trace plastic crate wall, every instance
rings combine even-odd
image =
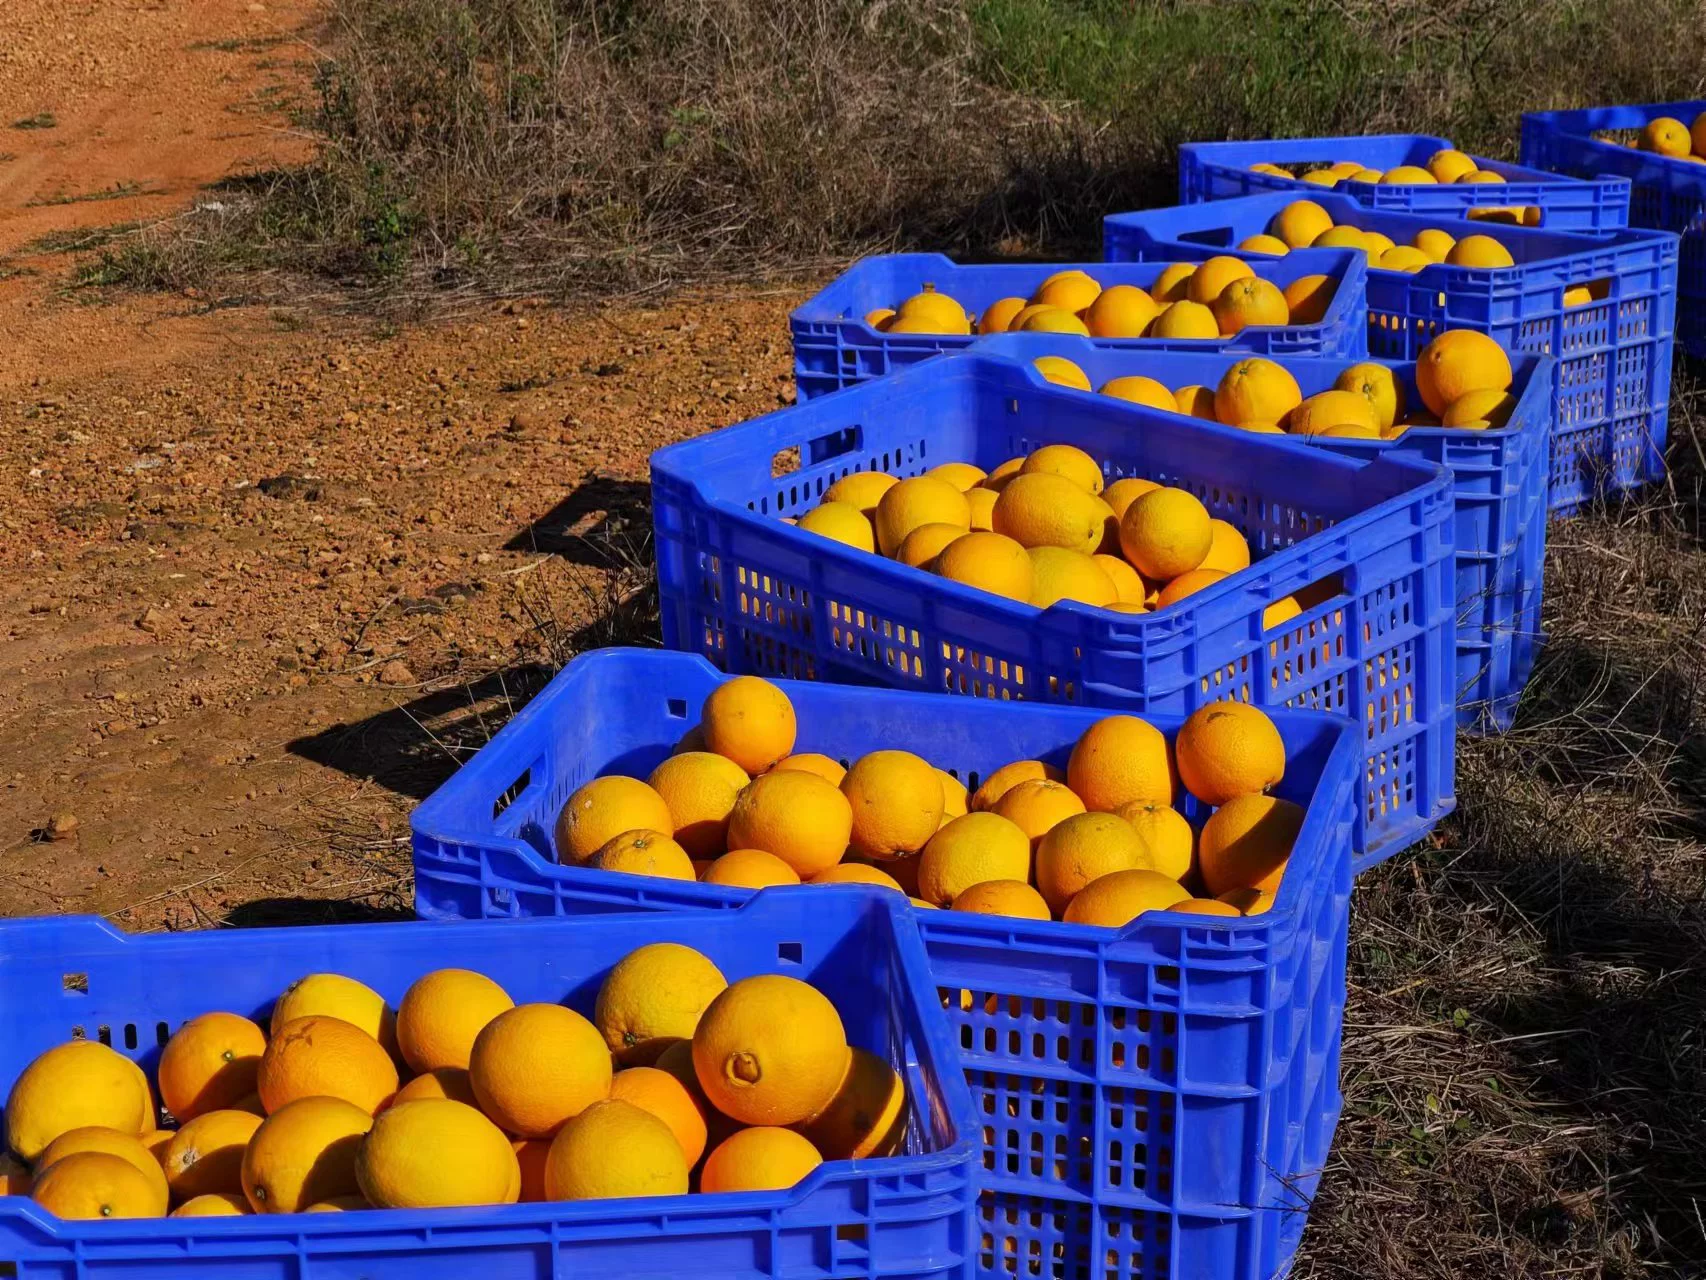
[[[1570,515],[1597,498],[1664,479],[1679,245],[1673,235],[1647,230],[1625,230],[1590,236],[1368,210],[1344,196],[1310,195],[1339,223],[1382,232],[1401,244],[1433,226],[1455,236],[1481,233],[1501,241],[1517,261],[1512,268],[1481,269],[1435,264],[1413,273],[1371,268],[1368,274],[1369,350],[1377,359],[1413,361],[1432,338],[1449,329],[1468,329],[1490,335],[1510,352],[1553,356],[1548,503],[1553,514]],[[1112,259],[1172,259],[1193,251],[1207,255],[1265,230],[1270,219],[1296,197],[1286,193],[1118,215],[1105,219],[1105,253]],[[1592,285],[1593,301],[1566,306],[1565,291],[1575,285]]]
[[[1668,231],[1681,237],[1676,314],[1677,339],[1689,356],[1706,360],[1706,174],[1694,163],[1668,159],[1591,137],[1596,131],[1638,129],[1658,116],[1673,115],[1689,125],[1706,107],[1704,100],[1527,114],[1523,117],[1521,154],[1525,164],[1583,178],[1617,177],[1632,183],[1631,225]]]
[[[782,1279],[802,1275],[964,1278],[971,1264],[978,1124],[942,1020],[921,941],[894,896],[858,888],[834,895],[770,894],[741,911],[507,923],[360,925],[127,936],[88,916],[7,922],[0,932],[0,962],[8,992],[0,1054],[0,1087],[6,1087],[38,1052],[72,1037],[98,1038],[152,1071],[168,1034],[192,1016],[219,1009],[261,1017],[288,983],[308,972],[337,971],[371,984],[394,1005],[415,977],[444,966],[469,967],[497,979],[518,1000],[564,1001],[589,1014],[603,975],[633,948],[663,940],[700,948],[731,978],[781,971],[811,981],[837,1004],[852,1042],[883,1055],[905,1073],[913,1108],[903,1156],[826,1163],[794,1188],[778,1192],[455,1209],[89,1222],[60,1221],[22,1197],[0,1198],[0,1273],[22,1280],[445,1280],[559,1280],[592,1274]]]
[[[1363,726],[1368,764],[1367,795],[1355,834],[1359,866],[1389,856],[1426,832],[1454,803],[1455,583],[1451,479],[1445,471],[1392,458],[1366,465],[1278,440],[1051,386],[1013,362],[962,354],[662,450],[652,460],[654,525],[665,645],[709,657],[727,670],[1002,698],[1025,698],[1176,715],[1227,698],[1344,713]],[[985,468],[1055,441],[1075,444],[1102,461],[1107,476],[1139,475],[1188,489],[1250,538],[1257,563],[1156,615],[1123,615],[1068,602],[1040,611],[798,530],[779,519],[808,509],[836,479],[859,469],[914,476],[945,460],[967,460]],[[1308,607],[1296,618],[1266,628],[1266,606],[1302,590]]]
[[[1349,723],[1316,714],[1276,712],[1288,759],[1279,793],[1305,806],[1305,823],[1273,911],[1262,917],[1177,928],[1185,917],[1152,915],[1118,931],[931,911],[915,912],[983,1125],[981,1275],[1009,1274],[1044,1251],[1071,1276],[1121,1239],[1126,1275],[1210,1274],[1230,1280],[1267,1280],[1292,1253],[1336,1122],[1350,871],[1345,852],[1360,785],[1360,747]],[[624,876],[558,864],[551,835],[556,815],[576,787],[604,772],[647,773],[694,723],[706,695],[726,676],[692,655],[611,652],[578,659],[413,815],[418,910],[426,919],[735,907],[752,896],[743,889]],[[890,690],[784,682],[802,729],[798,746],[847,761],[879,746],[913,750],[973,786],[1016,757],[1063,763],[1077,737],[1103,713],[1085,708],[936,698]],[[1187,797],[1186,812],[1198,823],[1206,812]],[[1170,737],[1178,721],[1155,719]]]
[[[910,366],[939,353],[969,347],[976,335],[892,334],[872,329],[862,318],[874,308],[892,307],[928,286],[957,300],[974,316],[1002,297],[1030,297],[1048,276],[1066,268],[1051,264],[960,265],[939,254],[876,255],[858,262],[790,315],[798,398],[803,401]],[[1232,338],[1104,340],[1113,346],[1185,351],[1232,350],[1270,354],[1366,354],[1364,296],[1365,256],[1353,250],[1313,250],[1290,261],[1271,260],[1259,272],[1282,288],[1304,275],[1327,274],[1338,283],[1320,324],[1248,328]],[[1161,273],[1160,264],[1083,265],[1105,287],[1126,283],[1148,289]]]
[[[1280,165],[1327,164],[1353,158],[1383,172],[1399,165],[1423,166],[1437,150],[1452,147],[1448,139],[1427,135],[1387,134],[1180,144],[1180,202],[1184,204],[1277,191],[1308,194],[1330,191],[1346,195],[1369,207],[1398,212],[1423,212],[1462,217],[1472,209],[1521,207],[1539,209],[1540,225],[1553,230],[1611,231],[1630,225],[1630,191],[1627,183],[1615,178],[1561,181],[1559,174],[1471,156],[1479,167],[1505,176],[1504,184],[1392,184],[1343,181],[1331,188],[1249,170],[1250,165],[1263,161]]]

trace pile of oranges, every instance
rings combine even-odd
[[[1696,164],[1706,164],[1706,112],[1702,112],[1693,120],[1692,127],[1673,117],[1661,116],[1647,123],[1635,138],[1627,142],[1630,147],[1663,157]]]
[[[1301,181],[1326,188],[1333,188],[1346,181],[1387,185],[1503,184],[1507,179],[1495,171],[1481,169],[1475,159],[1458,150],[1446,148],[1435,152],[1423,166],[1405,164],[1383,171],[1371,167],[1359,160],[1347,159],[1324,165],[1294,166],[1287,168],[1268,162],[1259,162],[1250,166],[1250,171]],[[1464,211],[1469,218],[1532,226],[1538,225],[1541,211],[1533,207],[1487,206]]]
[[[753,889],[798,884],[873,884],[908,895],[916,907],[1108,926],[1124,925],[1145,911],[1167,909],[1228,917],[1267,910],[1303,821],[1300,806],[1267,794],[1285,775],[1284,741],[1265,712],[1243,703],[1218,703],[1193,713],[1172,742],[1142,718],[1116,714],[1094,723],[1074,744],[1064,769],[1034,758],[1010,762],[983,778],[974,794],[954,776],[910,751],[881,749],[843,765],[823,753],[796,753],[797,717],[783,690],[759,677],[742,676],[718,686],[703,705],[700,723],[646,781],[614,774],[592,780],[570,796],[556,825],[557,854],[580,865]],[[1197,831],[1175,805],[1186,792],[1212,811]]]
[[[1332,388],[1305,398],[1292,374],[1280,364],[1257,356],[1232,364],[1214,389],[1191,385],[1174,391],[1154,378],[1129,375],[1109,380],[1099,392],[1165,411],[1191,415],[1254,432],[1366,439],[1396,439],[1412,427],[1444,427],[1468,430],[1500,429],[1507,425],[1517,403],[1511,389],[1515,375],[1508,356],[1494,339],[1473,330],[1450,330],[1431,341],[1418,357],[1415,382],[1423,405],[1408,405],[1405,390],[1390,368],[1377,362],[1361,362],[1342,371]],[[1082,368],[1062,357],[1044,356],[1033,362],[1048,380],[1087,391],[1093,388]]]
[[[1125,283],[1104,287],[1081,268],[1066,269],[1049,276],[1030,297],[999,298],[974,317],[956,300],[930,286],[890,308],[879,308],[864,315],[865,323],[884,333],[957,335],[1026,332],[1060,333],[1109,339],[1212,339],[1234,335],[1247,327],[1321,323],[1335,291],[1334,281],[1326,275],[1306,275],[1282,289],[1235,257],[1217,256],[1199,264],[1167,264],[1149,290]]]
[[[793,1185],[825,1160],[894,1154],[906,1135],[905,1083],[885,1060],[849,1045],[837,1008],[813,986],[786,975],[758,975],[730,983],[709,958],[687,946],[660,942],[631,952],[606,975],[591,1019],[559,1003],[515,1003],[498,983],[472,970],[440,969],[417,979],[394,1011],[376,991],[347,976],[317,972],[291,985],[277,1001],[267,1028],[235,1012],[213,1012],[189,1020],[163,1047],[158,1072],[159,1098],[178,1126],[161,1130],[151,1083],[133,1062],[99,1041],[75,1040],[42,1052],[19,1076],[7,1100],[0,1194],[24,1194],[66,1219],[215,1216],[461,1206],[782,1189]]]

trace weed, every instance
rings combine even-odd
[[[51,111],[43,111],[32,116],[26,117],[13,121],[10,127],[19,130],[42,130],[55,128],[58,124],[57,117]]]
[[[28,201],[24,207],[48,207],[127,198],[150,193],[140,183],[125,181],[97,191],[74,194],[58,194]]]

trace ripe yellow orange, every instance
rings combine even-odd
[[[940,523],[921,525],[908,534],[899,547],[895,558],[910,567],[928,569],[942,550],[959,537],[964,536],[968,531],[960,526]]]
[[[1018,297],[1004,297],[986,307],[979,320],[978,327],[979,334],[985,335],[1007,331],[1012,321],[1028,304],[1026,299]]]
[[[307,1205],[356,1193],[355,1160],[362,1136],[373,1126],[373,1116],[340,1098],[317,1096],[298,1099],[268,1116],[250,1139],[241,1164],[242,1190],[256,1213],[292,1213],[302,1211]]]
[[[1443,415],[1452,403],[1468,392],[1489,389],[1506,390],[1512,385],[1513,375],[1509,357],[1494,339],[1482,333],[1466,330],[1450,330],[1433,339],[1418,357],[1415,376],[1418,391],[1428,410],[1436,416]]]
[[[1240,917],[1243,913],[1237,907],[1213,898],[1192,898],[1173,905],[1167,910],[1183,913],[1223,917]]]
[[[1085,310],[1082,317],[1091,335],[1100,338],[1140,338],[1160,309],[1150,294],[1132,285],[1118,284],[1103,290]]]
[[[1472,184],[1503,184],[1506,180],[1502,175],[1494,171],[1477,169],[1457,179],[1457,183]]]
[[[1117,815],[1132,826],[1146,852],[1146,859],[1141,865],[1176,880],[1182,880],[1194,862],[1195,832],[1183,815],[1166,803],[1140,800],[1131,802],[1117,810]]]
[[[1120,543],[1126,558],[1144,577],[1160,581],[1170,580],[1201,565],[1213,542],[1209,514],[1198,498],[1184,490],[1168,487],[1141,496],[1129,505],[1120,523]]]
[[[692,1038],[692,1056],[696,1077],[709,1102],[726,1116],[749,1125],[792,1125],[817,1116],[833,1097],[847,1068],[849,1048],[840,1015],[827,998],[806,983],[783,975],[759,975],[732,984],[711,1003]]]
[[[1073,312],[1058,307],[1043,305],[1035,305],[1026,311],[1030,314],[1021,313],[1021,319],[1016,322],[1016,327],[1024,332],[1058,333],[1089,337],[1089,331],[1084,322]]]
[[[1692,148],[1692,140],[1689,128],[1679,120],[1664,115],[1646,123],[1640,133],[1640,148],[1659,155],[1678,158],[1690,155]]]
[[[991,880],[970,886],[961,892],[950,905],[953,910],[977,914],[999,915],[1043,921],[1053,919],[1048,907],[1040,894],[1026,882],[1015,880]]]
[[[902,893],[906,892],[895,877],[869,863],[844,861],[812,877],[807,883],[820,886],[843,884],[871,885]],[[895,859],[896,863],[909,859]]]
[[[214,1193],[193,1197],[182,1204],[168,1216],[177,1217],[245,1216],[251,1212],[246,1198],[238,1193]]]
[[[1188,282],[1197,269],[1195,264],[1185,263],[1173,263],[1163,268],[1150,290],[1153,300],[1161,307],[1187,298]]]
[[[737,849],[717,858],[705,869],[700,878],[703,883],[752,889],[758,889],[780,885],[796,885],[801,883],[799,876],[789,865],[769,852],[752,849]]]
[[[1044,355],[1033,360],[1034,367],[1048,382],[1087,391],[1092,389],[1088,377],[1079,365],[1067,358],[1051,355]]]
[[[1223,574],[1231,574],[1249,566],[1251,559],[1248,541],[1238,529],[1226,521],[1216,518],[1211,521],[1212,540],[1210,550],[1199,568],[1217,571]]]
[[[957,538],[943,549],[936,559],[935,571],[942,576],[1014,600],[1029,600],[1034,582],[1034,570],[1023,545],[1009,536],[991,531],[973,531]],[[1000,500],[999,495],[989,494],[997,504]]]
[[[1164,735],[1145,720],[1128,714],[1105,717],[1086,729],[1074,746],[1067,764],[1066,783],[1090,812],[1113,812],[1134,801],[1172,802],[1177,782],[1171,752]]]
[[[691,881],[697,878],[691,858],[674,839],[660,830],[639,829],[623,833],[610,840],[581,865],[593,870]]]
[[[519,1005],[495,1017],[477,1036],[470,1056],[470,1079],[481,1110],[507,1133],[522,1138],[550,1137],[568,1120],[596,1101],[608,1097],[612,1074],[611,1049],[597,1027],[579,1014],[559,1005],[532,1003]]]
[[[929,284],[922,291],[908,298],[898,306],[896,319],[929,326],[917,331],[953,334],[969,333],[969,321],[963,307],[954,299],[937,291]]]
[[[1287,425],[1291,434],[1305,436],[1320,435],[1332,428],[1344,425],[1356,426],[1377,434],[1379,429],[1375,406],[1360,393],[1334,388],[1308,397],[1288,415]]]
[[[449,1099],[478,1107],[478,1101],[473,1091],[470,1075],[466,1068],[440,1067],[424,1072],[404,1084],[393,1097],[392,1106],[403,1102],[425,1099]]]
[[[1254,270],[1241,259],[1230,255],[1217,255],[1202,262],[1191,276],[1185,294],[1190,301],[1204,305],[1210,304],[1223,293],[1227,286],[1237,280],[1255,278]]]
[[[1215,583],[1227,576],[1223,571],[1200,567],[1179,575],[1171,580],[1161,589],[1155,605],[1156,609],[1166,608]]]
[[[518,1199],[519,1203],[537,1203],[545,1200],[545,1170],[551,1143],[549,1139],[518,1140],[511,1141],[512,1149],[516,1155],[520,1180]]]
[[[1027,549],[1048,546],[1089,553],[1098,549],[1106,531],[1103,510],[1090,492],[1064,475],[1040,471],[1022,473],[1007,484],[996,500],[992,521],[994,532],[1011,538]]]
[[[1271,420],[1253,419],[1236,424],[1238,429],[1249,432],[1267,434],[1284,434],[1283,429],[1275,422]]]
[[[1207,305],[1189,300],[1182,300],[1167,305],[1152,323],[1148,336],[1156,338],[1181,339],[1211,339],[1220,337],[1219,324],[1213,312]]]
[[[226,1107],[255,1089],[255,1077],[266,1038],[257,1024],[234,1013],[214,1012],[189,1020],[174,1034],[162,1050],[157,1076],[161,1097],[168,1111],[183,1124],[201,1113]]]
[[[853,852],[869,860],[884,861],[917,853],[941,826],[943,802],[941,784],[932,766],[914,753],[897,750],[880,750],[868,753],[852,763],[840,787],[853,813],[849,846]]]
[[[1152,378],[1140,375],[1127,375],[1110,379],[1099,388],[1099,393],[1168,412],[1176,412],[1177,403],[1173,394],[1164,384]]]
[[[1030,300],[1032,304],[1054,307],[1076,314],[1091,306],[1101,292],[1100,284],[1082,270],[1069,270],[1052,275],[1033,293]]]
[[[1181,726],[1175,744],[1178,773],[1187,790],[1206,804],[1220,806],[1235,796],[1264,792],[1276,785],[1284,777],[1285,751],[1283,740],[1270,718],[1259,708],[1240,702],[1216,702],[1198,709]]]
[[[1309,184],[1330,188],[1335,187],[1344,179],[1329,169],[1315,169],[1307,171],[1301,175],[1299,180]]]
[[[760,776],[741,792],[729,819],[729,846],[764,850],[786,862],[802,879],[808,879],[840,861],[851,837],[852,811],[843,793],[820,777],[798,770]]]
[[[709,1005],[728,985],[724,975],[709,958],[692,948],[677,943],[657,943],[636,948],[615,965],[600,986],[593,1019],[611,1054],[624,1065],[651,1065],[672,1042],[691,1037]]]
[[[1021,468],[1021,474],[1047,474],[1061,476],[1091,495],[1101,494],[1104,484],[1103,474],[1095,459],[1083,450],[1071,445],[1052,444],[1040,447],[1029,455]]]
[[[973,464],[961,461],[954,461],[940,464],[929,469],[926,474],[946,481],[964,493],[973,490],[986,478],[987,472]]]
[[[1455,239],[1448,233],[1442,230],[1430,228],[1418,232],[1413,239],[1412,245],[1432,262],[1444,262],[1455,243]]]
[[[1210,305],[1222,336],[1232,336],[1251,326],[1281,326],[1289,321],[1289,310],[1280,289],[1270,281],[1252,277],[1233,281]]]
[[[1101,496],[1116,518],[1122,518],[1130,504],[1143,494],[1157,490],[1161,486],[1150,480],[1134,477],[1126,477],[1117,480],[1108,486]]]
[[[1034,852],[1041,839],[1061,821],[1086,811],[1082,800],[1064,783],[1048,779],[1035,779],[1015,783],[993,805],[990,811],[1017,825],[1029,841]]]
[[[1336,292],[1335,283],[1329,275],[1313,274],[1298,278],[1284,288],[1283,292],[1293,324],[1318,324],[1323,321]]]
[[[1321,233],[1313,243],[1312,247],[1321,248],[1340,248],[1362,250],[1372,261],[1373,255],[1372,248],[1363,231],[1358,228],[1347,225],[1337,225]]]
[[[359,1146],[355,1162],[356,1179],[362,1195],[376,1208],[431,1208],[516,1203],[522,1183],[519,1162],[509,1138],[478,1109],[449,1099],[423,1099],[396,1105],[379,1115]]]
[[[711,1152],[701,1173],[701,1192],[708,1193],[777,1190],[794,1186],[822,1162],[822,1157],[809,1140],[788,1128],[759,1126],[742,1130],[728,1137]]]
[[[1384,254],[1395,247],[1394,242],[1383,233],[1372,230],[1364,229],[1362,233],[1365,245],[1368,249],[1371,262],[1376,261]]]
[[[702,1103],[675,1075],[655,1067],[633,1067],[618,1072],[613,1079],[610,1096],[614,1100],[626,1102],[650,1113],[666,1124],[680,1146],[686,1163],[690,1169],[698,1163],[707,1143],[707,1125]]]
[[[1434,152],[1427,163],[1427,169],[1437,183],[1452,183],[1477,169],[1476,162],[1463,152],[1454,149],[1446,148]]]
[[[875,552],[874,532],[870,520],[860,511],[849,503],[837,502],[825,502],[798,517],[796,527],[842,543],[866,552]]]
[[[1269,162],[1259,162],[1250,166],[1250,171],[1288,179],[1292,176],[1289,172]]]
[[[1300,199],[1292,202],[1275,215],[1269,225],[1269,231],[1289,248],[1310,247],[1319,236],[1333,225],[1331,217],[1322,206],[1312,200]]]
[[[923,475],[902,480],[884,493],[877,506],[875,520],[877,546],[884,556],[894,557],[908,534],[923,524],[942,523],[969,530],[970,509],[963,493],[947,481],[933,476]],[[761,773],[762,769],[748,768],[749,773]],[[738,757],[733,757],[744,767],[749,767]]]
[[[671,830],[674,824],[667,803],[652,787],[636,778],[614,775],[592,779],[572,792],[556,819],[555,843],[560,861],[567,865],[584,863],[612,839],[634,829]]]
[[[1148,911],[1170,909],[1192,896],[1176,882],[1155,871],[1143,869],[1122,869],[1099,877],[1079,891],[1066,906],[1062,919],[1070,923],[1120,928]]]
[[[1091,558],[1103,571],[1114,585],[1118,602],[1133,603],[1142,603],[1146,601],[1149,588],[1140,575],[1124,560],[1114,555],[1098,553]]]
[[[838,788],[846,770],[838,761],[820,753],[795,753],[780,760],[773,768],[772,772],[797,771],[815,774]]]
[[[1004,765],[987,776],[972,796],[969,809],[974,812],[991,810],[1006,792],[1021,782],[1046,779],[1061,783],[1066,779],[1064,770],[1037,760],[1021,760]]]
[[[1174,393],[1179,413],[1210,421],[1217,421],[1214,403],[1214,388],[1194,384],[1181,387]]]
[[[400,1003],[397,1016],[398,1045],[405,1062],[416,1072],[428,1072],[441,1068],[467,1068],[476,1036],[493,1018],[513,1007],[513,1001],[499,984],[484,975],[469,970],[452,968],[433,971],[414,981]]]
[[[1078,893],[1097,878],[1115,871],[1139,869],[1146,864],[1145,850],[1133,826],[1113,813],[1093,812],[1072,815],[1061,820],[1040,838],[1035,855],[1035,885],[1052,911],[1058,916]]]
[[[736,798],[749,780],[744,770],[728,758],[712,752],[686,752],[666,758],[651,773],[646,782],[664,799],[673,820],[668,832],[691,858],[714,858],[726,850],[727,822]]]
[[[1401,245],[1385,249],[1380,255],[1376,263],[1382,269],[1412,273],[1419,272],[1434,261],[1423,251],[1412,246]]]
[[[1404,412],[1406,406],[1402,384],[1397,381],[1391,368],[1376,362],[1361,362],[1343,371],[1335,381],[1334,388],[1362,396],[1372,406],[1375,425],[1383,430],[1391,426]]]
[[[1361,160],[1347,159],[1335,162],[1329,166],[1328,171],[1342,178],[1347,178],[1357,173],[1365,171],[1367,167]]]
[[[1219,421],[1229,425],[1236,425],[1251,420],[1278,421],[1299,404],[1303,397],[1295,378],[1289,370],[1272,360],[1261,357],[1250,357],[1231,365],[1223,375],[1214,393],[1214,412]]]
[[[1516,406],[1515,396],[1494,387],[1465,393],[1449,405],[1441,418],[1441,426],[1468,429],[1501,429],[1506,426]]]
[[[1305,811],[1297,804],[1268,795],[1246,794],[1227,799],[1205,822],[1199,838],[1199,868],[1205,889],[1217,897],[1231,890],[1245,888],[1276,892],[1302,824]]]
[[[1387,171],[1381,181],[1388,185],[1435,185],[1439,181],[1429,169],[1411,165],[1399,165]]]
[[[1386,176],[1382,171],[1371,168],[1359,168],[1346,176],[1349,181],[1368,183],[1380,183]]]
[[[947,823],[925,845],[918,869],[918,897],[939,906],[948,907],[966,888],[987,880],[1029,880],[1031,861],[1031,843],[1026,833],[1011,821],[994,812],[980,811],[966,814]]]
[[[623,1100],[601,1100],[563,1126],[547,1153],[545,1168],[546,1199],[571,1201],[616,1198],[682,1195],[689,1191],[689,1168],[678,1139],[666,1123],[648,1111]]]
[[[844,503],[858,509],[868,520],[873,518],[882,494],[898,482],[898,477],[878,471],[851,472],[835,482],[824,492],[822,501]]]
[[[62,1220],[89,1220],[165,1217],[168,1204],[163,1177],[158,1185],[134,1164],[120,1156],[103,1151],[87,1150],[70,1154],[42,1171],[34,1180],[30,1194],[32,1200]]]
[[[1051,546],[1039,546],[1028,549],[1034,576],[1030,604],[1040,609],[1068,600],[1101,607],[1113,604],[1119,598],[1114,584],[1090,555],[1080,551]]]
[[[1010,322],[1007,331],[1012,332],[1023,331],[1025,326],[1031,318],[1044,312],[1060,310],[1044,304],[1035,304],[1027,303],[1023,309],[1016,313]]]
[[[893,308],[879,307],[866,312],[863,317],[865,323],[874,329],[881,331],[886,330],[888,323],[893,320],[897,313]]]
[[[0,1197],[11,1196],[28,1196],[33,1182],[33,1176],[29,1168],[21,1159],[9,1152],[0,1151]]]
[[[57,1163],[81,1153],[101,1153],[125,1160],[147,1179],[154,1192],[163,1197],[168,1193],[168,1178],[162,1170],[162,1164],[135,1134],[97,1126],[88,1126],[67,1131],[47,1146],[35,1162],[35,1176],[37,1180]]]
[[[826,1159],[858,1159],[896,1154],[904,1140],[907,1115],[907,1094],[903,1079],[885,1060],[858,1047],[852,1048],[847,1071],[831,1103],[817,1117],[795,1128]]]
[[[1269,234],[1257,234],[1246,237],[1235,246],[1240,252],[1261,254],[1275,256],[1283,256],[1290,252],[1290,247],[1282,238]]]
[[[993,508],[999,496],[997,492],[981,485],[966,493],[971,519],[971,531],[990,531],[993,527]]]
[[[1514,260],[1508,249],[1497,240],[1487,235],[1473,234],[1458,239],[1447,254],[1446,261],[1450,265],[1479,268],[1498,268],[1514,266]]]
[[[1275,902],[1275,894],[1269,891],[1247,888],[1238,888],[1218,896],[1217,901],[1232,908],[1242,915],[1249,916],[1260,914],[1270,909]]]
[[[215,1110],[202,1113],[179,1129],[170,1140],[158,1167],[163,1167],[172,1195],[181,1201],[202,1195],[225,1193],[241,1195],[243,1189],[242,1164],[247,1146],[263,1122],[261,1117],[239,1110]]]
[[[969,792],[966,786],[950,772],[937,767],[935,771],[942,786],[943,798],[943,813],[941,826],[969,811]]]
[[[391,1057],[370,1034],[347,1022],[328,1015],[311,1015],[290,1020],[276,1030],[257,1067],[256,1091],[269,1116],[292,1101],[308,1097],[342,1098],[373,1115],[396,1093],[400,1079]]]

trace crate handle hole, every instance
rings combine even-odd
[[[87,995],[89,991],[88,973],[69,973],[62,975],[62,989],[65,993],[72,994]]]
[[[531,783],[531,767],[521,773],[493,802],[491,815],[494,820],[500,816],[515,802]]]
[[[1283,598],[1292,601],[1297,606],[1298,612],[1288,615],[1276,615],[1272,612],[1282,601],[1275,601],[1263,612],[1263,632],[1283,629],[1299,613],[1306,613],[1335,598],[1346,594],[1343,573],[1332,573]]]
[[[673,719],[684,719],[687,714],[688,707],[685,699],[671,698],[667,700],[667,714]]]
[[[811,465],[815,466],[863,449],[863,428],[855,424],[814,438],[806,443],[803,451],[806,461]]]
[[[777,945],[777,956],[779,961],[791,964],[803,964],[803,947],[801,943],[795,942],[784,942]]]

